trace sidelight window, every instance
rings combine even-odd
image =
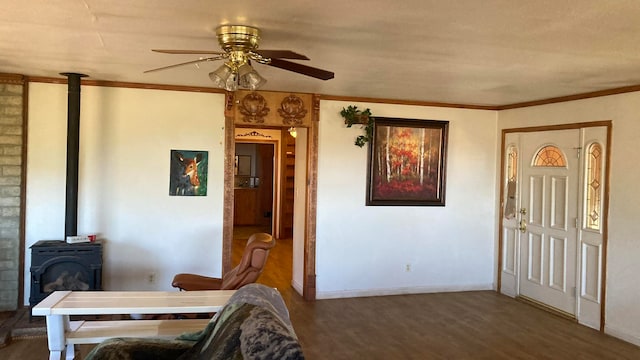
[[[505,218],[510,219],[515,217],[516,209],[516,195],[517,177],[518,155],[517,149],[514,145],[510,145],[507,150],[506,155],[506,199],[504,213]]]
[[[585,217],[584,222],[588,229],[596,230],[600,230],[601,226],[602,175],[602,154],[603,156],[602,146],[598,143],[593,143],[588,146],[586,154],[586,192]]]

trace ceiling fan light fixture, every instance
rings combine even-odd
[[[252,90],[257,90],[258,88],[266,83],[266,79],[259,75],[248,63],[244,63],[237,67],[233,66],[233,64],[225,63],[217,69],[209,74],[210,79],[211,79],[216,87],[223,88],[228,91],[235,91],[239,88],[246,88]]]
[[[227,91],[235,91],[238,89],[239,81],[238,82],[239,76],[237,72],[232,72],[230,76],[226,79],[226,83],[224,87]]]
[[[252,69],[252,71],[240,77],[240,86],[252,90],[256,90],[265,84],[267,80],[257,73],[256,69]]]
[[[228,80],[231,76],[233,74],[233,70],[225,63],[217,69],[209,74],[210,79],[212,80],[216,87],[225,88]]]
[[[250,65],[246,62],[238,66],[238,73],[241,78],[246,75],[253,71],[255,71],[254,70],[251,65]]]

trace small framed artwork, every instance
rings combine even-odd
[[[207,192],[208,156],[208,151],[184,150],[171,150],[170,155],[170,183],[169,196],[206,196]]]
[[[446,161],[448,130],[449,121],[388,118],[375,117],[372,141],[369,148],[367,193],[366,206],[445,206],[445,199]]]

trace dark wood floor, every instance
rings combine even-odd
[[[566,359],[640,359],[640,348],[565,319],[491,291],[425,294],[327,300],[306,302],[290,287],[291,271],[291,241],[280,240],[272,252],[264,275],[258,282],[279,288],[290,311],[291,319],[307,359],[315,360],[328,359]],[[42,359],[48,357],[46,339],[15,340],[9,347],[0,350],[0,359]],[[86,354],[88,347],[84,347],[82,352]],[[239,240],[240,249],[245,244]]]
[[[305,302],[291,287],[292,239],[282,239],[271,252],[264,273],[258,282],[278,288],[289,308],[292,322],[308,359],[571,359],[640,359],[640,348],[552,314],[492,291],[426,294],[327,300]],[[239,261],[245,241],[241,235],[234,245],[235,264]]]

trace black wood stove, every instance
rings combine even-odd
[[[43,240],[35,243],[31,248],[31,283],[29,303],[32,308],[54,290],[102,290],[102,244],[98,242],[68,244],[64,241],[58,240]],[[65,237],[77,235],[79,147],[80,121],[80,93],[81,83],[80,79],[86,75],[74,73],[62,73],[68,80],[67,152],[65,219]]]
[[[32,308],[52,292],[58,290],[102,290],[102,244],[98,242],[69,244],[63,241],[53,240],[37,241],[31,248],[31,288],[29,301]]]

